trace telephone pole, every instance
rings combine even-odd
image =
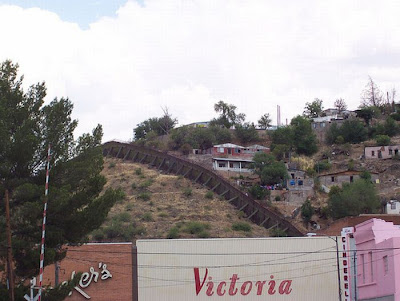
[[[7,247],[7,270],[9,289],[9,297],[11,301],[14,301],[14,279],[13,274],[12,255],[11,234],[10,218],[9,203],[8,189],[6,189],[5,192],[5,198],[6,220],[6,225]]]

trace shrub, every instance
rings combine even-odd
[[[169,215],[165,212],[161,212],[157,215],[162,218],[163,218],[168,216]]]
[[[138,175],[142,175],[142,169],[140,168],[136,168],[135,170],[135,174]]]
[[[180,237],[179,231],[180,231],[178,227],[174,226],[175,227],[170,228],[169,233],[168,231],[167,238],[170,239],[175,239]]]
[[[377,135],[375,138],[376,142],[378,146],[385,146],[390,145],[391,141],[390,137],[387,135]]]
[[[139,184],[139,188],[143,190],[148,188],[149,187],[153,184],[153,179],[148,179],[143,182]]]
[[[309,199],[307,199],[303,204],[301,207],[301,215],[305,222],[307,223],[311,220],[314,210]]]
[[[205,230],[202,231],[197,234],[198,239],[199,238],[209,238],[211,236],[209,232]]]
[[[189,187],[187,187],[183,189],[183,193],[185,197],[189,197],[192,196],[192,189]]]
[[[153,221],[153,218],[151,212],[147,212],[142,215],[142,219],[143,221],[147,221],[148,222]]]
[[[330,164],[328,160],[324,160],[317,162],[314,166],[314,170],[317,172],[328,171],[331,167],[332,166],[331,163]]]
[[[232,230],[236,231],[251,232],[251,227],[248,223],[244,222],[237,222],[232,225]]]
[[[281,201],[281,198],[278,194],[275,198],[276,203],[277,202]]]
[[[262,200],[266,199],[266,198],[270,193],[270,191],[266,189],[265,189],[259,185],[256,185],[256,184],[252,186],[248,189],[249,192],[253,197],[254,198],[258,200]]]
[[[271,237],[286,237],[288,236],[286,232],[282,229],[278,228],[274,228],[269,231]]]
[[[241,218],[245,217],[246,215],[247,214],[243,211],[239,211],[237,214],[238,217]]]
[[[111,168],[115,168],[116,167],[116,163],[114,162],[110,162],[108,167],[111,169]]]
[[[97,229],[92,232],[92,236],[95,241],[102,241],[105,237],[105,235],[102,229]]]
[[[132,211],[133,209],[133,204],[132,203],[128,203],[125,207],[125,210],[128,211]]]
[[[186,143],[184,144],[180,147],[181,154],[182,153],[184,155],[188,155],[192,152],[192,148],[193,149],[191,145],[187,143]]]
[[[144,192],[140,193],[137,197],[137,198],[142,200],[145,201],[149,201],[151,197],[151,194],[147,192]]]
[[[196,221],[192,221],[188,223],[187,223],[185,227],[184,231],[191,234],[197,234],[201,232],[210,228],[210,225],[205,223],[201,223]]]
[[[213,199],[214,195],[212,191],[207,191],[205,195],[205,198],[209,199]]]
[[[117,221],[124,222],[129,222],[131,219],[131,215],[127,212],[123,212],[121,213],[116,215],[111,219],[114,221],[119,222]]]
[[[137,188],[137,184],[136,183],[132,183],[131,186],[132,190],[135,190]]]

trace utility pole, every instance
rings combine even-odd
[[[6,189],[5,192],[5,198],[6,220],[6,224],[7,246],[7,269],[9,288],[9,297],[11,301],[14,301],[14,279],[13,274],[12,255],[11,234],[10,217],[9,204],[9,200],[8,189]]]

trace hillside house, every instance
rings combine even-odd
[[[363,172],[357,171],[352,171],[346,170],[348,171],[343,171],[332,173],[328,173],[319,175],[318,177],[323,189],[327,192],[329,192],[331,186],[339,186],[341,187],[343,183],[351,183],[358,179],[360,179],[360,174]],[[379,177],[378,179],[379,174],[371,172],[371,180],[375,183],[379,183]]]
[[[338,115],[332,115],[334,116],[329,116],[313,118],[311,125],[313,131],[316,135],[318,140],[321,142],[325,142],[326,140],[326,134],[328,130],[332,125],[333,124],[337,124],[338,128],[342,125],[345,120],[344,119],[337,116]]]
[[[366,159],[389,159],[399,155],[399,153],[400,145],[394,145],[390,146],[375,146],[365,147],[364,150],[364,155]]]
[[[215,157],[221,157],[240,158],[244,158],[249,159],[253,158],[254,155],[259,152],[269,153],[270,149],[267,147],[259,145],[254,145],[248,146],[246,147],[230,143],[225,143],[227,144],[214,145],[212,151],[212,155]]]
[[[389,214],[400,214],[400,202],[396,200],[391,200],[385,205],[384,209],[384,213]]]
[[[251,166],[253,162],[252,160],[255,154],[259,152],[269,153],[270,149],[267,147],[259,145],[252,145],[246,147],[230,143],[215,145],[212,149],[212,153],[213,169],[220,171],[232,171],[241,173],[242,172],[251,172]]]

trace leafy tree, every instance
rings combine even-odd
[[[259,136],[255,127],[254,124],[246,123],[242,124],[244,125],[237,125],[235,130],[235,134],[238,139],[239,139],[241,143],[246,144],[246,143],[259,141]]]
[[[271,145],[271,149],[273,153],[276,157],[279,160],[283,159],[284,155],[291,152],[294,146],[294,132],[292,127],[288,126],[286,127],[280,127],[275,130],[270,132],[270,136],[272,141]]]
[[[267,129],[271,124],[272,119],[271,118],[269,113],[265,113],[267,114],[262,115],[260,119],[259,118],[258,123],[259,127],[263,129]]]
[[[384,128],[385,134],[391,137],[397,135],[399,131],[399,127],[394,119],[390,117],[389,117],[385,120],[384,124]]]
[[[70,117],[74,105],[67,99],[55,100],[44,106],[46,91],[45,85],[41,83],[31,86],[25,93],[22,89],[22,77],[18,78],[18,66],[8,60],[0,65],[0,162],[0,217],[4,217],[4,191],[9,190],[10,203],[13,251],[16,275],[25,279],[38,273],[39,253],[45,181],[45,168],[47,156],[47,147],[50,143],[52,148],[50,176],[49,205],[47,213],[45,265],[60,259],[65,255],[65,250],[58,251],[60,247],[66,243],[79,243],[93,230],[99,227],[105,219],[108,212],[115,202],[123,197],[122,192],[109,189],[101,194],[106,180],[101,174],[103,163],[103,158],[100,146],[102,133],[100,124],[94,129],[92,135],[85,134],[75,141],[72,134],[78,122]],[[4,262],[6,244],[4,231],[0,231],[0,261]],[[4,219],[0,218],[0,230],[4,228]]]
[[[304,220],[306,223],[310,222],[311,219],[314,212],[314,208],[313,208],[309,199],[307,199],[303,204],[301,207],[301,215]]]
[[[156,117],[150,118],[138,124],[136,128],[134,128],[134,136],[135,140],[146,139],[150,133],[155,133],[155,137],[156,136],[168,135],[178,122],[176,118],[173,118],[169,112],[168,113],[168,108],[163,108],[164,115],[160,118]]]
[[[321,113],[323,109],[322,101],[321,99],[315,98],[311,103],[307,102],[304,109],[303,116],[304,116],[308,118],[313,118],[318,117]]]
[[[369,76],[367,85],[366,85],[364,90],[362,92],[361,97],[362,101],[361,105],[364,107],[368,107],[372,106],[377,107],[381,107],[383,104],[383,99],[382,94],[379,88],[370,76]]]
[[[336,186],[332,187],[329,193],[329,198],[328,203],[331,216],[336,219],[348,216],[355,216],[364,213],[376,213],[380,207],[380,202],[379,202],[374,184],[369,181],[363,179],[359,179],[352,183],[344,184],[342,188]]]
[[[338,114],[340,114],[347,109],[347,105],[344,100],[343,98],[338,98],[340,99],[336,99],[334,103],[335,108],[338,110]]]
[[[377,113],[377,108],[375,107],[362,107],[361,109],[357,110],[356,111],[357,117],[364,119],[364,120],[368,127],[372,118],[376,117]]]
[[[265,200],[270,195],[270,191],[261,187],[262,186],[256,185],[252,185],[248,190],[252,197],[258,200]]]
[[[387,135],[378,135],[375,137],[377,145],[381,146],[385,146],[390,145],[390,141],[391,141],[390,137]]]
[[[214,111],[221,114],[218,118],[212,120],[211,123],[213,125],[218,125],[223,126],[228,129],[239,124],[243,123],[245,119],[245,114],[241,113],[236,113],[236,111],[237,107],[231,104],[226,103],[221,100],[222,101],[220,101],[214,105]]]
[[[261,185],[271,185],[284,183],[287,180],[288,176],[286,167],[284,163],[276,161],[272,155],[263,153],[256,153],[254,157],[253,156],[254,165],[253,167],[256,174],[260,175]]]
[[[340,135],[344,138],[344,142],[349,143],[359,143],[366,140],[368,136],[368,132],[366,128],[364,127],[363,123],[357,120],[353,119],[354,120],[346,120],[342,125],[340,128]]]
[[[318,150],[316,137],[312,130],[310,121],[304,117],[298,116],[291,120],[291,125],[293,129],[293,137],[294,137],[293,141],[297,154],[303,154],[308,156],[314,154]]]

